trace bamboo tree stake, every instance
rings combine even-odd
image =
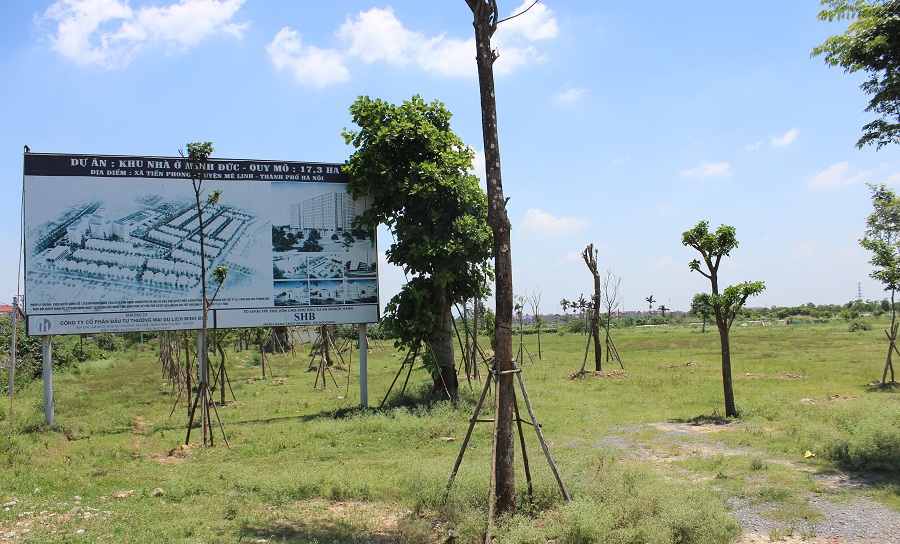
[[[8,452],[12,447],[12,431],[13,409],[15,370],[17,355],[17,334],[18,312],[18,296],[13,296],[13,306],[11,338],[10,355],[9,384],[9,404],[8,427]]]
[[[889,342],[889,348],[887,356],[886,363],[883,373],[882,381],[882,385],[887,384],[886,380],[889,368],[890,369],[891,379],[892,383],[894,380],[894,372],[892,362],[892,353],[896,351],[900,356],[900,352],[896,345],[896,340],[898,332],[898,328],[900,328],[900,323],[896,323],[892,325],[891,333],[889,334],[885,331],[888,336]]]

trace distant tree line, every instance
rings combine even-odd
[[[118,335],[110,334],[78,335],[66,335],[54,336],[52,344],[52,359],[54,370],[77,370],[80,363],[104,358],[108,353],[122,350],[131,345],[141,341],[140,333],[129,333]],[[19,322],[17,330],[16,365],[16,387],[20,387],[42,376],[42,340],[40,336],[26,336],[24,323]],[[7,395],[9,391],[8,374],[9,370],[12,324],[12,318],[0,318],[0,372],[3,376],[0,380],[0,391]]]

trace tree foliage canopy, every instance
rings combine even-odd
[[[711,293],[695,300],[708,306],[715,315],[718,327],[730,328],[739,310],[749,297],[761,293],[765,288],[764,282],[760,281],[742,283],[720,290],[718,282],[718,271],[722,257],[730,255],[731,251],[738,247],[735,228],[727,225],[720,225],[715,232],[710,232],[708,221],[700,221],[695,227],[683,233],[682,238],[683,245],[691,247],[700,252],[703,262],[694,258],[689,264],[691,271],[696,271],[711,281]],[[705,264],[706,270],[701,268],[701,264]]]
[[[878,149],[887,144],[900,142],[900,0],[822,0],[821,5],[826,7],[817,14],[821,21],[849,20],[847,30],[842,34],[831,36],[822,44],[813,49],[812,56],[823,56],[828,66],[840,66],[848,73],[862,71],[868,73],[868,79],[860,86],[871,98],[866,110],[880,117],[863,127],[863,135],[857,143],[857,147],[874,144]]]
[[[873,253],[870,262],[876,269],[869,276],[885,284],[885,290],[896,291],[900,286],[900,201],[894,191],[883,184],[876,185],[870,184],[872,195],[873,212],[867,217],[865,235],[860,241],[862,247]]]
[[[396,237],[387,252],[388,262],[401,266],[412,279],[389,303],[383,324],[393,332],[403,345],[414,346],[429,336],[443,307],[485,293],[485,279],[491,277],[492,236],[487,224],[487,199],[471,171],[474,152],[450,129],[451,114],[439,100],[427,103],[417,95],[399,105],[363,96],[349,108],[358,130],[343,130],[343,138],[356,149],[344,168],[350,178],[348,189],[354,197],[372,197],[371,206],[358,218],[361,225],[386,224]],[[447,299],[443,305],[436,298],[438,290]]]

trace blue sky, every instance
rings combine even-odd
[[[625,309],[646,309],[648,295],[671,309],[687,309],[693,294],[710,288],[706,279],[687,268],[696,253],[680,244],[681,233],[703,219],[736,227],[740,245],[719,271],[723,283],[765,280],[767,291],[747,303],[754,306],[843,303],[856,298],[860,284],[865,299],[882,299],[882,286],[869,278],[869,257],[858,245],[871,204],[866,183],[900,184],[900,153],[894,148],[856,150],[861,127],[869,120],[860,77],[829,68],[809,51],[843,26],[816,21],[818,0],[592,2],[585,0],[543,0],[527,13],[500,25],[494,41],[501,55],[495,66],[502,173],[513,232],[514,291],[518,294],[541,292],[541,311],[559,311],[559,301],[589,294],[593,280],[579,253],[591,242],[599,249],[599,267],[620,277]],[[419,1],[406,0],[313,2],[308,0],[38,0],[0,3],[0,185],[6,206],[0,227],[0,302],[8,303],[17,289],[23,144],[37,152],[174,156],[189,141],[213,141],[217,157],[342,162],[352,153],[339,134],[351,124],[347,108],[361,94],[397,103],[414,95],[443,101],[453,114],[453,129],[482,156],[481,126],[471,13],[463,0]],[[382,303],[398,290],[403,273],[382,267]],[[532,2],[499,1],[502,17],[520,11]],[[386,248],[391,238],[382,230],[379,243]]]

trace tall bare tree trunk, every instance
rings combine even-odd
[[[721,346],[722,373],[726,415],[726,417],[738,417],[735,403],[732,380],[732,373],[730,355],[729,331],[727,327],[718,326]]]
[[[514,377],[512,373],[503,373],[513,369],[512,330],[513,290],[510,235],[510,227],[502,185],[493,70],[493,64],[496,59],[490,41],[498,22],[498,10],[496,0],[465,0],[473,13],[476,44],[476,55],[481,103],[488,203],[488,223],[492,230],[494,239],[496,320],[495,325],[495,367],[498,371],[495,408],[495,435],[496,461],[493,475],[496,488],[495,508],[499,515],[515,512],[514,453],[515,448],[513,427]]]
[[[598,251],[594,248],[593,244],[589,244],[582,253],[583,258],[593,277],[594,287],[594,293],[592,297],[592,305],[590,321],[591,333],[593,336],[594,345],[595,371],[602,371],[602,345],[599,333],[601,290],[601,282],[597,262]]]

